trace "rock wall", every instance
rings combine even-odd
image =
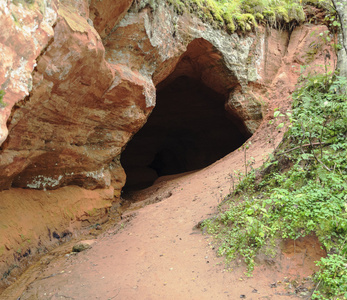
[[[0,72],[0,90],[7,92],[0,104],[0,145],[6,140],[8,133],[6,122],[10,116],[12,107],[19,101],[29,94],[32,89],[32,72],[36,65],[36,59],[52,38],[54,33],[53,26],[57,17],[55,2],[46,2],[40,5],[36,3],[31,9],[22,5],[16,5],[9,1],[0,1],[0,22],[1,26],[0,37],[0,63],[1,67]]]
[[[106,37],[102,38],[94,28],[88,12],[81,13],[82,4],[78,9],[67,1],[59,3],[53,38],[37,59],[37,65],[32,74],[32,91],[28,97],[16,103],[8,122],[9,137],[2,145],[0,166],[5,171],[0,174],[0,189],[14,187],[44,189],[53,189],[68,185],[78,185],[85,188],[106,188],[111,185],[119,192],[125,179],[118,161],[122,148],[132,136],[142,127],[155,104],[156,85],[173,72],[181,57],[191,43],[196,44],[191,54],[193,63],[191,72],[199,76],[205,85],[223,94],[227,94],[234,90],[230,108],[236,116],[241,114],[249,132],[253,132],[261,121],[259,117],[260,105],[253,96],[244,97],[244,88],[248,85],[250,69],[254,69],[252,81],[257,79],[254,63],[249,57],[256,37],[231,35],[214,30],[195,18],[179,17],[162,4],[154,12],[148,7],[138,12],[135,7],[106,35],[107,30],[101,26],[97,29]],[[5,103],[10,96],[5,88]],[[104,24],[98,17],[97,24]],[[10,102],[6,109],[10,108]]]
[[[202,22],[194,16],[186,14],[178,15],[163,2],[154,8],[147,6],[140,9],[136,2],[126,0],[118,1],[80,0],[48,1],[38,0],[29,5],[24,1],[0,1],[0,28],[9,28],[0,32],[0,85],[5,94],[0,106],[0,190],[17,195],[19,188],[39,190],[37,196],[43,199],[51,192],[45,190],[76,188],[82,194],[87,190],[108,190],[114,195],[113,201],[118,201],[126,176],[120,162],[120,155],[128,141],[145,123],[156,104],[156,90],[182,76],[187,76],[195,79],[224,97],[226,111],[232,119],[236,120],[240,130],[248,136],[255,132],[263,120],[269,118],[273,108],[281,103],[287,108],[291,102],[286,99],[293,90],[299,75],[300,65],[308,63],[314,66],[317,59],[321,61],[324,51],[331,51],[328,46],[318,41],[317,36],[327,28],[323,26],[304,25],[289,32],[258,28],[255,33],[229,35]],[[18,229],[23,220],[13,223],[7,222],[6,216],[32,194],[19,191],[21,197],[12,197],[13,206],[7,206],[8,197],[0,197],[0,218],[5,223],[0,228],[0,238],[6,237],[6,245],[18,244]],[[2,273],[13,261],[15,247],[7,246],[0,253],[1,269]],[[43,219],[43,227],[62,232],[70,223],[64,219],[59,223]],[[26,244],[27,248],[36,247],[41,235],[40,230],[34,227],[35,238]],[[310,52],[313,42],[317,46],[315,54]],[[41,213],[46,214],[47,206],[40,208]],[[108,192],[104,197],[109,204],[110,196]],[[77,212],[70,217],[78,221]]]

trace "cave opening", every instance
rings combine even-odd
[[[121,163],[127,175],[126,186],[122,189],[125,193],[130,191],[139,190],[151,186],[158,177],[183,173],[200,169],[213,163],[239,147],[246,141],[249,136],[242,128],[244,126],[240,120],[228,114],[224,107],[226,96],[213,90],[197,78],[181,74],[157,88],[157,104],[143,128],[129,142],[121,156]]]

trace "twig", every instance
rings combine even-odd
[[[330,172],[332,171],[320,160],[318,158],[315,154],[313,150],[312,153],[317,162],[318,162],[323,165],[326,170]],[[311,140],[311,133],[309,139],[311,147],[313,148],[313,146]]]
[[[321,279],[316,286],[311,295],[312,296],[317,289],[320,284],[322,279]]]
[[[324,142],[315,142],[317,143],[307,144],[301,145],[290,149],[281,153],[277,154],[276,152],[277,155],[282,155],[298,149],[303,147],[316,146],[327,144]]]
[[[327,171],[331,172],[332,170],[327,167],[324,163],[317,158],[316,159],[319,163],[323,165],[323,166]]]

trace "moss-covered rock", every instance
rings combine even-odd
[[[322,8],[328,11],[331,9],[330,0],[315,0],[299,1],[295,0],[283,1],[249,0],[228,1],[214,0],[189,0],[185,1],[175,0],[168,0],[167,2],[172,5],[175,11],[180,14],[187,12],[196,14],[202,20],[211,24],[216,28],[223,28],[231,33],[236,30],[243,31],[247,31],[251,30],[257,26],[257,20],[267,23],[271,26],[278,27],[287,24],[299,24],[305,21],[304,5],[311,5]],[[140,8],[148,5],[154,9],[157,0],[141,0],[139,6]]]

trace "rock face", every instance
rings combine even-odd
[[[41,44],[46,47],[39,57],[38,52],[31,56],[31,69],[37,63],[32,75],[32,89],[29,96],[18,102],[29,91],[23,88],[21,96],[13,97],[10,87],[3,87],[6,93],[4,101],[7,105],[1,112],[3,123],[7,121],[9,136],[2,144],[0,167],[0,190],[12,187],[43,189],[54,189],[68,185],[76,185],[89,189],[114,187],[117,195],[125,182],[125,175],[119,163],[120,153],[131,137],[144,125],[156,102],[156,88],[164,84],[168,86],[179,77],[193,78],[224,97],[227,112],[245,139],[256,130],[263,118],[263,105],[267,101],[259,87],[265,87],[270,84],[281,66],[288,47],[289,34],[272,30],[243,36],[231,35],[214,29],[191,16],[178,16],[168,7],[161,3],[154,11],[149,6],[137,12],[136,5],[121,19],[131,2],[122,0],[113,7],[109,2],[92,1],[89,7],[86,1],[73,2],[64,1],[52,7],[56,10],[50,14],[55,17],[54,36],[46,35]],[[275,38],[278,48],[267,47]],[[107,7],[111,7],[116,13],[112,15]],[[30,82],[31,78],[28,70],[26,74]],[[16,81],[14,77],[10,82],[14,85]],[[15,104],[10,115],[8,110]],[[2,137],[7,134],[3,129]],[[110,24],[116,24],[109,29]]]
[[[54,34],[53,27],[57,17],[55,2],[39,5],[35,3],[33,9],[27,9],[27,7],[20,5],[15,5],[9,1],[0,1],[0,25],[2,29],[0,32],[0,49],[1,53],[0,58],[0,89],[6,92],[2,104],[0,101],[0,145],[4,142],[8,134],[6,123],[10,115],[13,105],[28,95],[32,88],[32,72],[36,64],[36,59],[40,53],[48,44]]]
[[[170,74],[172,79],[180,75],[199,77],[206,86],[226,96],[234,89],[239,89],[239,93],[243,94],[241,86],[247,86],[249,69],[253,63],[248,58],[255,39],[250,37],[241,38],[236,35],[230,36],[222,32],[214,30],[195,19],[180,18],[164,5],[160,5],[154,13],[149,7],[142,10],[130,12],[106,35],[103,27],[97,28],[105,36],[103,40],[98,33],[91,25],[88,12],[79,14],[76,7],[64,2],[59,4],[58,15],[54,29],[54,36],[49,45],[37,60],[37,65],[33,75],[33,89],[29,97],[17,104],[12,113],[8,128],[11,136],[2,144],[1,161],[0,188],[5,189],[12,187],[44,189],[53,189],[67,185],[77,185],[87,188],[106,188],[111,185],[119,191],[124,183],[124,173],[120,172],[119,158],[122,148],[127,142],[143,125],[155,105],[156,86]],[[235,96],[230,108],[237,118],[241,109],[243,115],[240,119],[240,126],[249,133],[253,132],[261,120],[260,104],[254,105],[254,98],[241,99],[242,103]],[[201,26],[201,30],[196,30],[196,21]]]
[[[162,149],[164,144],[157,145],[161,131],[154,128],[164,126],[161,120],[171,123],[170,132],[179,137],[181,128],[173,126],[175,119],[169,114],[180,111],[176,115],[204,131],[219,132],[218,143],[207,135],[194,133],[196,149],[208,149],[198,158],[187,150],[178,150],[174,155],[189,161],[178,172],[202,167],[210,163],[236,148],[255,132],[263,119],[268,118],[278,99],[286,99],[293,90],[298,78],[300,65],[309,63],[313,65],[330,48],[316,39],[327,27],[306,25],[297,28],[291,33],[258,27],[255,33],[230,35],[201,22],[198,18],[188,14],[178,15],[163,2],[154,7],[139,7],[136,1],[87,0],[37,1],[30,5],[18,1],[16,5],[9,1],[0,1],[0,28],[9,28],[0,32],[0,85],[5,94],[0,106],[0,191],[17,193],[15,188],[42,190],[38,197],[45,197],[46,190],[60,189],[67,186],[78,186],[81,193],[87,189],[104,189],[112,193],[116,202],[127,177],[120,163],[120,156],[127,143],[146,122],[156,104],[156,100],[161,101],[164,107],[152,123],[152,132],[158,131],[159,135],[154,139],[140,143],[140,152],[125,154],[130,175],[132,167],[146,169],[150,180],[162,174],[174,172],[172,165],[165,167],[165,161],[170,159],[170,153]],[[216,126],[209,127],[203,122],[209,111],[219,111],[211,120]],[[14,249],[9,246],[0,255],[3,262],[13,254]],[[11,226],[0,230],[0,236],[9,236],[8,245],[16,233],[8,234]],[[180,148],[181,141],[176,139],[169,149]],[[317,45],[315,53],[309,53],[312,42]],[[210,106],[197,107],[206,100]],[[34,240],[38,242],[41,233],[37,233]],[[7,201],[5,197],[0,197],[0,204]],[[226,137],[229,129],[234,137]],[[59,227],[69,226],[65,220]],[[71,220],[78,220],[74,212]],[[155,149],[148,154],[144,149]],[[144,158],[136,165],[135,159]],[[184,104],[194,98],[190,105]],[[41,224],[46,228],[53,225]],[[198,118],[189,115],[197,113]],[[177,98],[175,91],[181,92]],[[289,101],[282,106],[288,107]]]

